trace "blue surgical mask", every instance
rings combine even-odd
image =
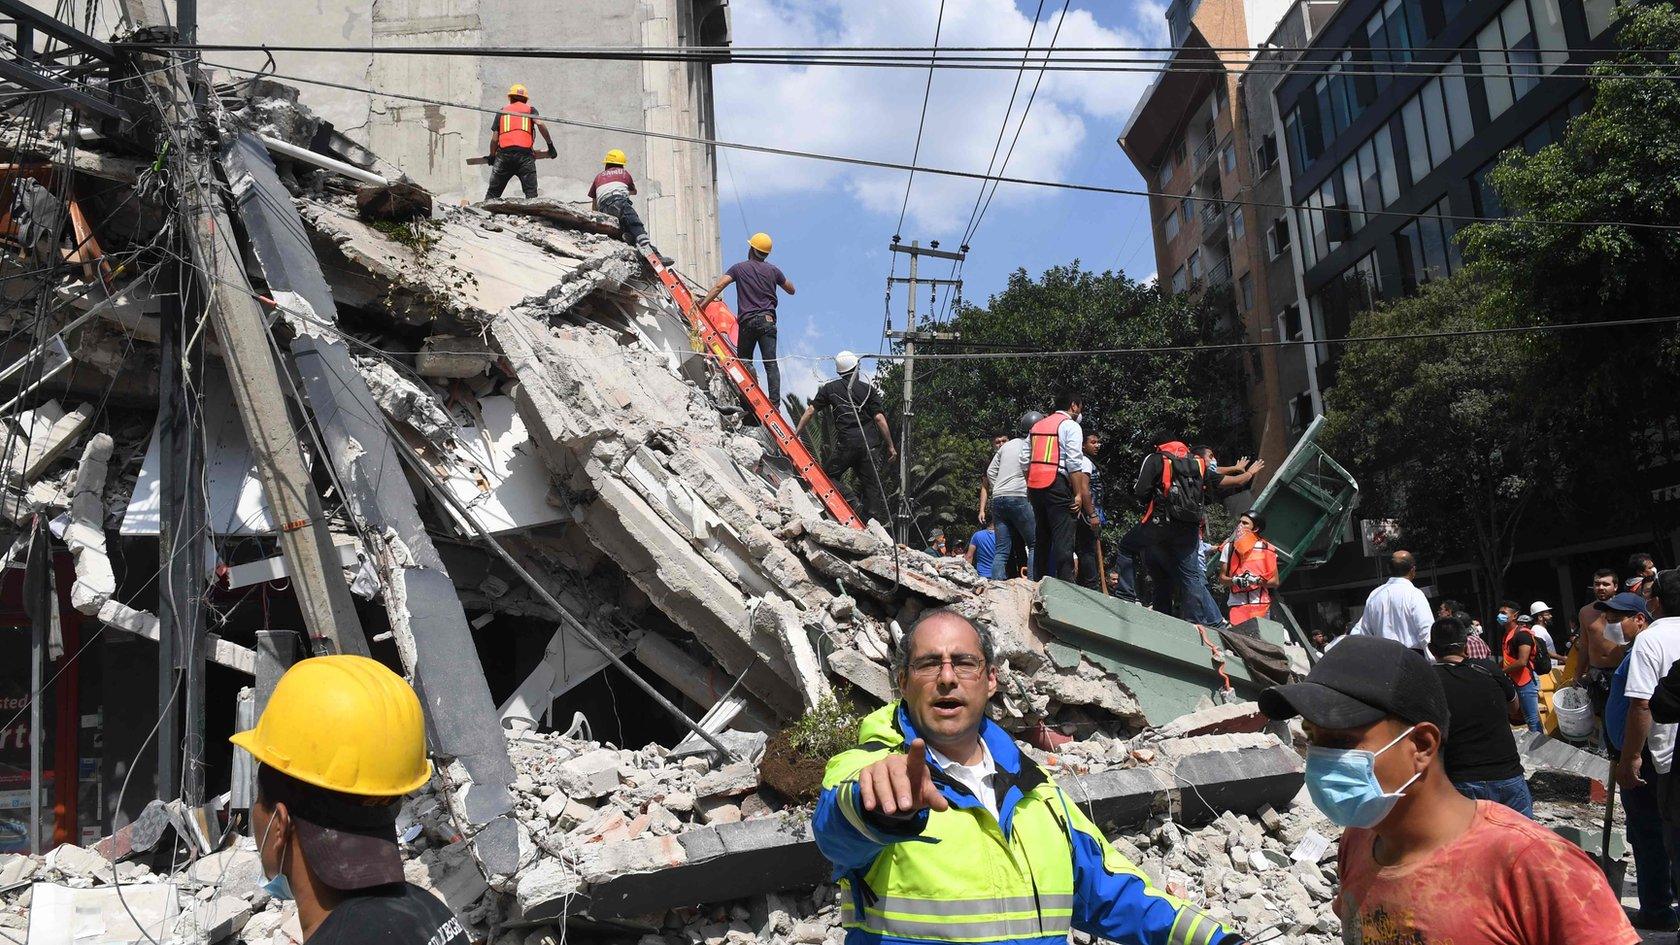
[[[1509,621],[1509,615],[1502,612],[1497,615],[1497,623],[1501,625],[1506,625]]]
[[[1328,819],[1342,827],[1372,828],[1381,822],[1393,808],[1406,789],[1422,775],[1420,771],[1393,793],[1385,792],[1374,771],[1375,758],[1402,740],[1414,730],[1414,726],[1377,751],[1332,749],[1309,746],[1306,759],[1306,784],[1312,801]]]
[[[284,873],[282,863],[282,870],[272,877],[267,877],[265,868],[265,879],[261,887],[271,898],[282,901],[287,901],[295,898],[287,877]],[[258,845],[259,860],[268,835],[268,830],[272,828],[275,819],[271,816],[265,829],[264,835]]]

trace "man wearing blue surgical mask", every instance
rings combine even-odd
[[[1302,716],[1309,741],[1306,776],[1310,798],[1329,819],[1346,828],[1340,841],[1336,907],[1346,942],[1451,942],[1455,945],[1537,945],[1570,942],[1630,945],[1640,941],[1599,869],[1583,851],[1500,803],[1467,799],[1454,788],[1445,769],[1443,750],[1450,710],[1440,682],[1425,657],[1393,640],[1354,635],[1325,655],[1303,682],[1265,690],[1258,704],[1273,720]]]

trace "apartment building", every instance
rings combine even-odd
[[[1166,13],[1174,52],[1169,64],[1142,97],[1117,141],[1153,191],[1149,199],[1158,277],[1163,287],[1177,293],[1229,289],[1236,317],[1250,340],[1270,341],[1278,337],[1276,292],[1295,292],[1292,272],[1276,287],[1267,227],[1271,221],[1252,206],[1255,186],[1274,186],[1279,147],[1269,106],[1264,114],[1253,115],[1241,82],[1253,59],[1251,51],[1271,34],[1279,19],[1294,6],[1284,0],[1173,0]],[[1251,448],[1275,469],[1290,448],[1288,405],[1279,393],[1287,388],[1276,376],[1276,352],[1261,348],[1249,359]]]

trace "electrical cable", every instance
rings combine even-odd
[[[896,240],[901,233],[915,174],[915,166],[919,159],[919,151],[925,125],[935,66],[937,62],[939,37],[941,33],[945,0],[940,0],[936,22],[933,45],[933,51],[928,62],[928,72],[926,80],[909,174],[898,220],[893,233]],[[914,326],[906,326],[913,330]]]
[[[736,142],[545,115],[542,120],[563,125],[694,144],[879,169],[908,171],[912,166],[896,162]],[[1157,191],[1042,179],[1022,178],[916,165],[917,173],[1107,195],[1179,199],[1185,195]],[[1367,217],[1390,217],[1406,219],[1442,219],[1464,224],[1477,222],[1594,228],[1607,226],[1664,231],[1680,231],[1680,224],[1650,223],[1623,221],[1526,220],[1472,215],[1455,215],[1368,209],[1361,211]],[[496,109],[362,87],[289,74],[269,73],[275,79],[487,114],[500,114]],[[1224,203],[1306,213],[1346,213],[1338,207],[1314,207],[1264,201],[1228,199]],[[255,70],[215,63],[206,65],[234,72],[255,74]]]

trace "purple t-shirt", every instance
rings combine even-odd
[[[762,260],[747,259],[734,265],[726,271],[733,280],[737,293],[737,316],[757,312],[775,312],[777,305],[777,288],[784,279],[782,271],[774,265]]]

